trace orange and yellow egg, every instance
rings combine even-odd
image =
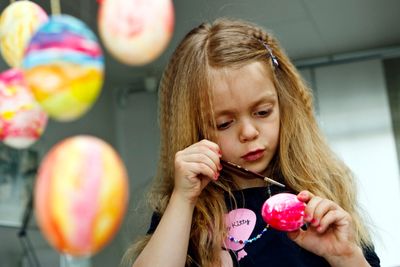
[[[82,256],[89,256],[97,252],[110,241],[118,229],[124,216],[128,200],[128,179],[124,165],[118,154],[110,145],[98,138],[90,136],[74,136],[66,139],[54,146],[46,155],[40,166],[35,187],[35,207],[36,215],[41,231],[53,247],[61,253],[77,257]]]

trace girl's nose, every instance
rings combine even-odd
[[[253,140],[257,138],[259,134],[259,132],[256,126],[250,121],[244,121],[242,124],[239,135],[239,138],[241,142],[245,142]]]

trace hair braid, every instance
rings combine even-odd
[[[289,80],[294,80],[299,81],[301,86],[294,87],[298,90],[299,97],[306,108],[308,117],[310,118],[314,116],[312,94],[308,87],[305,84],[302,78],[297,71],[293,71],[295,68],[274,36],[256,25],[251,25],[249,30],[247,32],[248,35],[251,36],[260,41],[260,48],[264,50],[264,54],[269,58],[269,52],[262,44],[262,42],[269,46],[273,55],[277,58],[279,65],[277,69],[274,73],[277,80],[281,81],[287,79],[281,77],[281,75],[286,74],[291,76]]]

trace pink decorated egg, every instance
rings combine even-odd
[[[296,195],[288,193],[281,193],[273,196],[266,200],[262,208],[262,216],[265,222],[275,229],[283,231],[294,231],[299,229],[304,223],[303,219],[306,205],[298,199]]]
[[[59,121],[71,121],[77,119],[86,113],[98,98],[103,84],[104,62],[103,53],[95,35],[88,26],[78,19],[68,15],[56,15],[50,17],[49,21],[43,24],[31,39],[27,47],[22,65],[28,85],[39,103],[48,114],[52,118]]]
[[[24,51],[30,39],[39,27],[48,20],[48,17],[44,10],[38,5],[31,1],[16,1],[3,10],[0,20],[0,49],[4,59],[11,67],[21,67]]]
[[[61,253],[76,257],[92,255],[105,246],[113,237],[119,228],[128,203],[128,180],[126,170],[120,157],[110,145],[95,137],[87,136],[76,136],[64,140],[57,144],[47,153],[40,166],[35,186],[35,211],[38,224],[43,234],[52,246]]]
[[[15,69],[11,69],[0,73],[0,140],[5,144],[11,147],[19,149],[27,148],[38,140],[41,136],[47,124],[47,115],[36,101],[30,90],[26,85],[22,71]]]
[[[174,12],[172,0],[102,0],[99,11],[98,20],[99,33],[106,48],[115,58],[123,63],[130,65],[142,65],[150,62],[157,58],[166,48],[172,36],[174,24]]]

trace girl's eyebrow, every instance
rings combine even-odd
[[[266,102],[272,102],[277,101],[277,96],[275,93],[271,93],[263,96],[259,99],[255,101],[250,105],[252,108],[257,106]],[[217,116],[231,115],[231,114],[235,113],[235,108],[231,109],[228,109],[216,111],[215,114]]]
[[[275,93],[271,93],[271,94],[266,95],[259,99],[254,102],[251,106],[254,107],[266,102],[272,102],[277,100],[277,97]]]

